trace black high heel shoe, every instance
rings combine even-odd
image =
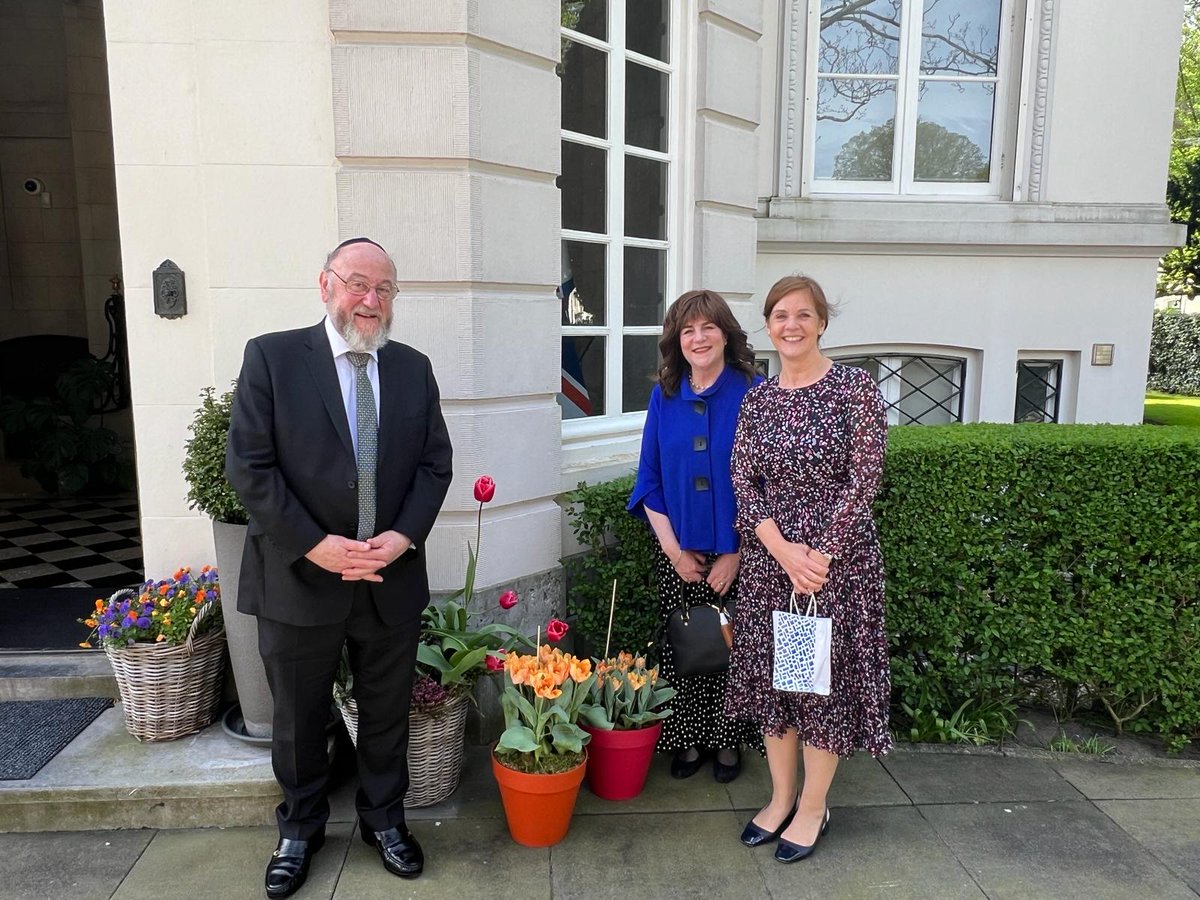
[[[774,831],[767,831],[754,823],[753,818],[745,827],[740,838],[741,842],[747,847],[756,847],[776,840],[792,821],[797,810],[794,805],[791,811]]]
[[[799,845],[785,839],[779,838],[779,844],[775,851],[774,858],[783,863],[790,863],[805,859],[813,853],[818,839],[826,834],[829,830],[830,814],[827,807],[824,818],[819,832],[812,845],[808,846]]]

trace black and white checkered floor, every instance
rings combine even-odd
[[[135,585],[144,579],[137,504],[134,498],[105,499],[0,499],[0,589],[25,588],[91,587],[113,589]]]

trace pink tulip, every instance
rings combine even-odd
[[[502,609],[507,610],[512,608],[518,604],[519,598],[516,592],[512,590],[507,590],[501,594],[498,600],[498,604]]]
[[[474,487],[474,496],[475,500],[481,503],[486,503],[492,500],[495,492],[495,481],[489,476],[485,475],[479,477],[476,481]]]
[[[547,624],[546,629],[547,638],[552,641],[559,641],[567,634],[569,627],[566,622],[556,618],[551,618]]]
[[[486,668],[491,671],[502,671],[505,666],[504,661],[498,657],[490,655],[486,655],[485,660]]]

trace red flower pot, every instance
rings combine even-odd
[[[510,769],[497,760],[493,749],[492,766],[499,788],[511,837],[519,844],[530,847],[548,847],[561,841],[567,834],[579,788],[584,776],[586,761],[565,772],[549,774],[529,774]]]
[[[631,730],[600,730],[584,725],[580,726],[592,736],[588,746],[587,777],[589,787],[594,794],[606,800],[626,800],[635,797],[643,790],[654,751],[662,729],[662,722],[658,721],[649,727]]]

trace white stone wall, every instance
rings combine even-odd
[[[224,387],[238,374],[245,340],[260,333],[311,324],[323,314],[315,284],[326,251],[337,242],[330,35],[327,4],[313,0],[270,0],[252,5],[220,0],[196,4],[176,0],[110,3],[105,14],[122,257],[126,288],[130,363],[146,573],[153,578],[180,565],[213,562],[210,522],[187,508],[181,467],[186,430],[205,385]],[[168,257],[186,272],[189,314],[179,320],[154,316],[150,273]]]
[[[560,426],[556,395],[559,369],[559,303],[553,292],[558,280],[559,197],[554,180],[559,168],[558,5],[550,0],[525,0],[500,6],[459,0],[395,3],[336,0],[331,5],[335,149],[340,162],[336,195],[339,234],[371,234],[394,253],[402,286],[393,334],[432,358],[455,451],[455,480],[427,548],[432,589],[449,591],[462,585],[469,538],[473,543],[477,508],[471,492],[476,476],[489,473],[498,483],[496,499],[486,507],[477,583],[488,587],[557,566],[561,514],[554,500],[560,485]]]
[[[766,75],[760,97],[763,139],[772,147],[759,153],[758,298],[782,275],[798,271],[816,276],[844,308],[830,328],[828,348],[832,353],[883,351],[945,353],[969,358],[964,415],[969,420],[1012,421],[1017,358],[1058,357],[1065,359],[1061,421],[1140,423],[1157,257],[1184,237],[1180,228],[1170,224],[1163,204],[1182,8],[1177,1],[1132,6],[1118,1],[1028,0],[1014,9],[1026,20],[1012,102],[1014,118],[1001,146],[1009,178],[999,199],[800,197],[804,116],[791,111],[802,102],[807,0],[764,0],[765,31],[779,36],[777,63]],[[1115,343],[1113,366],[1091,366],[1092,343]]]

